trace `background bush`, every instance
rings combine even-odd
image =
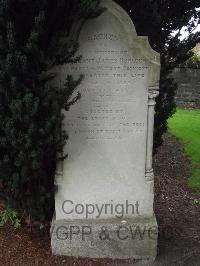
[[[0,0],[0,124],[0,196],[7,206],[24,212],[34,219],[40,220],[51,219],[54,209],[54,175],[57,157],[57,153],[61,151],[68,134],[61,130],[63,118],[61,114],[61,108],[67,108],[75,102],[79,95],[69,102],[69,98],[81,79],[74,81],[71,76],[66,76],[66,82],[63,88],[57,88],[50,84],[54,74],[47,74],[57,65],[79,59],[73,57],[79,46],[68,39],[72,24],[77,20],[87,18],[95,15],[99,1],[93,0],[89,1],[79,0],[68,1],[62,0]]]
[[[199,69],[200,67],[200,53],[194,52],[192,50],[193,55],[187,60],[183,63],[179,65],[181,66],[178,67],[185,68],[190,68]]]
[[[160,88],[159,95],[156,100],[156,106],[154,138],[154,152],[162,143],[162,135],[167,129],[167,119],[175,112],[176,108],[174,96],[175,96],[177,85],[174,80],[170,75],[174,68],[189,59],[192,55],[191,49],[195,46],[197,42],[200,42],[200,33],[198,32],[194,34],[193,31],[195,29],[196,25],[200,23],[200,0],[133,0],[116,0],[129,14],[133,21],[138,35],[148,36],[151,45],[161,56],[161,67]],[[188,38],[180,41],[181,29],[185,26],[190,34]]]

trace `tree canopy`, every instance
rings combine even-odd
[[[167,120],[175,111],[176,106],[174,100],[175,93],[178,85],[174,82],[173,78],[169,75],[174,68],[185,61],[192,56],[191,50],[200,39],[200,31],[194,34],[193,31],[195,27],[200,21],[200,0],[133,0],[135,1],[127,0],[116,0],[116,2],[122,6],[129,14],[132,19],[137,31],[138,35],[148,36],[151,45],[161,56],[160,94],[157,98],[154,137],[154,151],[162,142],[162,135],[167,129]],[[187,27],[189,33],[189,37],[181,41],[180,38],[182,27]]]

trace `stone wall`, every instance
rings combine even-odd
[[[200,108],[200,69],[184,68],[176,68],[173,73],[173,76],[178,84],[178,88],[176,96],[176,102],[178,107],[191,108]]]

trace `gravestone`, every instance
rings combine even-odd
[[[52,223],[51,233],[53,254],[80,257],[154,259],[156,255],[157,245],[157,225],[153,209],[153,203],[154,199],[153,186],[152,152],[155,97],[158,93],[160,65],[159,55],[149,45],[148,38],[138,36],[129,16],[122,8],[112,1],[101,1],[105,11],[95,19],[87,20],[82,26],[78,35],[80,47],[78,53],[82,55],[81,61],[63,66],[58,69],[59,82],[62,86],[67,74],[71,74],[77,79],[82,73],[85,77],[77,89],[81,95],[81,99],[71,107],[69,111],[63,111],[65,116],[64,127],[70,137],[62,152],[68,154],[68,158],[58,165],[56,175],[55,216]]]

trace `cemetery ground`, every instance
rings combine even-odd
[[[199,137],[200,127],[200,111],[191,110],[178,110],[176,114],[169,121],[170,133],[165,134],[163,144],[159,149],[158,153],[154,156],[155,182],[155,211],[159,227],[159,235],[158,256],[153,265],[200,265],[200,192],[199,168],[200,158],[200,141]],[[15,231],[11,226],[6,226],[0,229],[0,265],[68,265],[72,266],[81,265],[93,266],[98,265],[133,265],[134,261],[120,261],[89,259],[80,259],[52,256],[51,252],[49,230],[48,226],[45,230],[38,230],[37,228],[24,225]]]

